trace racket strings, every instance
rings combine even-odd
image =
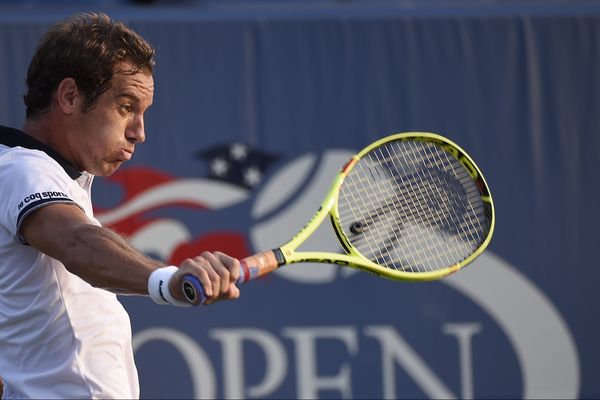
[[[436,215],[432,212],[437,205],[442,217],[447,214],[450,208],[448,204],[450,198],[445,195],[444,186],[440,185],[441,182],[433,178],[432,173],[430,169],[424,169],[423,171],[427,173],[429,179],[420,179],[419,175],[411,174],[418,179],[413,179],[409,182],[402,180],[403,187],[407,187],[413,204],[407,206],[409,210],[415,210],[410,214],[415,220],[419,219],[430,226],[435,225],[437,221]],[[437,269],[436,255],[440,254],[445,257],[446,265],[450,260],[447,252],[439,253],[435,253],[433,248],[427,245],[423,246],[423,242],[420,237],[419,240],[413,240],[413,248],[417,249],[414,255],[420,265]],[[421,162],[427,164],[428,159],[424,159],[425,155],[416,147],[416,143],[407,143],[411,150],[419,156],[415,158]],[[394,156],[401,155],[403,163],[409,164],[411,159],[404,152],[392,147],[386,147],[389,155],[391,155],[390,149],[394,150]],[[432,230],[425,229],[423,238],[430,244],[433,240]],[[419,199],[420,195],[424,195],[424,202]],[[434,207],[430,207],[433,203]]]
[[[364,155],[345,179],[338,201],[338,208],[342,227],[351,244],[364,256],[377,263],[388,268],[414,272],[434,271],[454,265],[469,256],[485,239],[487,224],[479,190],[467,171],[456,158],[435,144],[422,141],[394,141],[385,144]],[[354,223],[359,223],[362,228],[356,234],[347,228]]]
[[[453,218],[452,225],[456,228],[455,233],[462,239],[461,243],[471,243],[471,252],[478,247],[484,239],[484,232],[480,218],[474,218],[474,216],[483,217],[483,208],[479,192],[476,185],[473,181],[469,174],[455,158],[451,157],[449,153],[439,151],[433,153],[438,156],[439,165],[448,166],[452,176],[457,177],[456,186],[461,188],[462,192],[462,208],[453,210],[457,212],[448,211]],[[451,247],[457,251],[461,248],[458,246]],[[477,208],[479,211],[478,213],[474,204],[478,204]],[[455,256],[462,256],[461,252]],[[458,192],[452,189],[453,194]]]
[[[437,157],[443,155],[448,158],[447,153],[437,152],[432,154],[434,158],[425,158],[421,160],[428,167],[421,170],[426,178],[421,184],[420,190],[424,190],[426,202],[419,204],[419,211],[421,213],[421,220],[430,223],[430,227],[436,228],[435,223],[438,227],[450,232],[457,220],[453,218],[456,214],[451,212],[451,210],[461,210],[461,204],[453,204],[450,200],[448,193],[457,193],[457,187],[451,188],[452,181],[446,172],[443,180],[439,180],[440,170],[430,166],[443,165],[448,160]],[[447,265],[451,257],[457,256],[451,253],[459,247],[454,246],[449,248],[450,252],[447,251],[440,253],[438,248],[429,247],[430,253],[429,259],[437,257],[435,255],[446,256],[445,264]],[[425,235],[428,243],[436,243],[431,239],[435,239],[434,230],[428,229],[420,233]],[[434,264],[431,268],[438,268]],[[451,233],[456,234],[456,229]],[[424,261],[421,265],[427,265]],[[435,211],[439,211],[436,216]],[[464,215],[464,211],[459,214]],[[411,146],[415,146],[414,142]],[[452,167],[452,163],[448,164]],[[438,217],[442,217],[441,221]]]
[[[391,262],[387,261],[394,248],[394,243],[398,243],[401,240],[394,228],[400,221],[395,220],[395,203],[402,200],[395,196],[391,201],[385,201],[381,204],[374,204],[372,196],[365,201],[365,196],[359,195],[363,193],[356,191],[349,191],[353,194],[360,194],[353,199],[360,199],[362,210],[372,210],[366,217],[366,223],[365,227],[369,229],[369,234],[370,240],[366,240],[362,243],[359,243],[359,248],[366,253],[371,255],[371,260],[376,259],[378,264],[383,264],[387,266]],[[368,190],[377,198],[381,198],[388,197],[379,194],[381,186],[374,183],[378,181],[375,179],[362,179],[367,174],[361,175],[361,178],[363,187],[368,187]],[[364,216],[359,216],[354,211],[358,209],[351,209],[353,218],[364,218]],[[372,226],[378,226],[381,228],[374,231],[369,228]],[[364,172],[364,165],[356,165]],[[370,169],[371,178],[375,175]],[[382,176],[377,174],[380,181]]]
[[[403,188],[407,188],[406,192],[408,193],[412,203],[407,206],[411,213],[412,221],[420,220],[430,226],[435,225],[439,217],[444,217],[448,212],[450,208],[448,204],[450,199],[445,192],[446,187],[439,180],[432,176],[432,172],[429,168],[420,171],[425,172],[428,179],[423,179],[413,173],[409,177],[417,177],[417,179],[402,179],[403,175],[398,175],[401,179]],[[441,255],[443,264],[447,266],[450,259],[448,252],[437,253],[433,247],[425,244],[435,243],[432,229],[427,229],[423,230],[419,233],[413,229],[411,237],[411,242],[415,251],[412,255],[413,261],[408,264],[412,266],[409,270],[413,271],[412,264],[416,264],[424,266],[429,270],[441,268],[437,259]],[[404,152],[400,151],[396,151],[392,154],[397,157],[401,155],[403,163],[410,163],[411,158]],[[416,159],[423,163],[429,161],[424,154],[419,153]],[[414,143],[407,143],[414,152],[418,151]],[[442,214],[436,215],[432,212],[437,209]],[[387,147],[388,153],[391,157],[390,147]],[[419,196],[423,196],[422,202]]]
[[[400,196],[397,190],[393,190],[389,192],[393,194],[387,208],[388,216],[387,220],[392,222],[385,227],[386,231],[399,232],[401,231],[395,227],[401,227],[411,220],[415,220],[419,215],[426,216],[419,202],[415,200],[417,196],[414,191],[411,176],[395,171],[391,171],[391,176],[397,176],[398,180],[394,180],[394,184],[410,189],[405,191],[404,196]],[[395,263],[396,251],[396,246],[400,246],[404,241],[400,238],[397,233],[394,233],[396,240],[392,243],[387,242],[381,235],[377,234],[374,236],[379,236],[369,248],[374,255],[379,255],[374,259],[377,263],[405,270],[410,269],[410,262],[407,260],[399,260],[399,263]],[[407,241],[405,245],[406,252],[412,254],[422,265],[430,256],[428,247],[418,247],[417,241]],[[386,157],[382,150],[384,149],[380,148],[369,154],[370,164],[383,164],[393,157]],[[390,187],[385,181],[378,181],[385,183],[379,187],[387,191]],[[390,156],[390,149],[386,148],[388,156]],[[389,197],[385,195],[381,198]],[[396,217],[392,220],[391,216]],[[421,157],[414,157],[418,159]]]
[[[451,171],[452,176],[458,178],[454,189],[448,187],[448,193],[457,193],[457,191],[464,190],[467,201],[461,202],[468,210],[453,208],[446,209],[447,213],[455,218],[453,225],[457,227],[462,233],[465,239],[469,238],[475,242],[483,238],[481,237],[475,237],[474,233],[479,232],[483,232],[479,219],[473,219],[473,215],[482,215],[475,212],[474,203],[478,203],[481,211],[483,211],[483,207],[480,198],[479,190],[466,170],[453,158],[447,153],[439,151],[433,153],[437,157],[438,165],[447,165]],[[448,176],[448,182],[452,184],[451,178]],[[458,211],[453,213],[452,210]],[[431,174],[431,170],[427,171]],[[472,225],[477,224],[477,226]]]

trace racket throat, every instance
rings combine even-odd
[[[287,263],[285,256],[283,252],[280,248],[278,248],[272,250],[273,254],[274,255],[277,262],[278,266],[279,267]]]

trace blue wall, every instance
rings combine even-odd
[[[94,196],[99,218],[127,235],[143,251],[173,263],[202,249],[223,249],[239,257],[276,246],[302,225],[316,208],[330,179],[351,153],[378,138],[400,131],[432,131],[449,137],[466,149],[485,173],[496,203],[497,227],[489,250],[468,268],[444,280],[421,284],[391,282],[334,266],[294,265],[244,287],[241,300],[192,310],[156,306],[146,298],[121,298],[132,316],[143,397],[292,398],[426,398],[431,397],[590,398],[600,396],[598,379],[600,324],[594,319],[600,308],[597,227],[600,223],[598,179],[600,110],[600,2],[352,2],[218,2],[210,1],[137,8],[113,3],[44,5],[0,5],[0,124],[20,127],[24,114],[21,100],[25,70],[40,35],[51,23],[79,9],[103,10],[128,23],[158,47],[155,103],[147,118],[147,141],[115,177],[96,181]],[[212,162],[219,157],[230,164],[229,173],[217,179]],[[320,231],[314,245],[337,250],[326,229]],[[249,150],[247,158],[232,158],[232,145]]]

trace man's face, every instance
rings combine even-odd
[[[131,158],[136,144],[145,141],[144,120],[144,114],[153,102],[154,83],[152,76],[144,72],[132,73],[117,72],[113,78],[113,82],[111,88],[99,96],[94,107],[86,112],[78,111],[75,116],[74,134],[71,138],[75,164],[80,170],[99,176],[108,176],[115,172],[123,163]],[[130,65],[124,64],[117,71],[131,70]]]

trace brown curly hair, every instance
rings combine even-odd
[[[149,74],[153,74],[155,49],[138,34],[120,22],[116,22],[104,13],[81,13],[51,27],[42,37],[28,69],[26,82],[27,92],[24,97],[27,118],[33,118],[49,110],[54,92],[63,79],[70,77],[76,81],[78,88],[85,96],[84,112],[91,109],[99,96],[110,88],[117,65],[126,62],[131,63],[135,68],[127,73],[135,73],[142,71]]]

